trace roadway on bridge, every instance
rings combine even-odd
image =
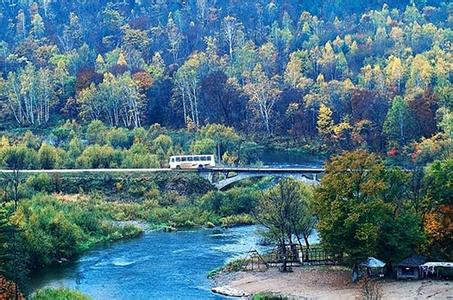
[[[107,169],[103,168],[97,169],[47,169],[25,170],[19,170],[20,173],[27,173],[31,174],[42,173],[56,174],[93,173],[146,173],[169,172],[234,172],[238,173],[243,172],[251,173],[255,172],[260,173],[323,173],[325,169],[319,168],[310,168],[284,167],[280,168],[275,166],[269,167],[262,166],[258,167],[220,167],[197,169],[181,169],[159,168],[121,168]],[[1,169],[0,173],[13,173],[14,170]]]

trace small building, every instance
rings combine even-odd
[[[373,257],[368,257],[366,260],[357,265],[356,266],[353,270],[352,275],[352,279],[354,283],[364,276],[377,278],[384,277],[384,268],[386,264],[380,260]]]
[[[368,257],[365,261],[360,264],[359,267],[360,268],[362,272],[360,273],[365,273],[370,277],[383,277],[384,275],[384,268],[386,264],[382,261],[373,257]]]
[[[426,262],[426,257],[418,255],[414,255],[405,259],[399,263],[397,264],[397,268],[396,277],[398,280],[401,279],[413,279],[417,280],[423,278],[423,271],[421,266]]]

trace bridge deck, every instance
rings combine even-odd
[[[248,173],[319,173],[323,173],[325,169],[317,168],[286,168],[264,167],[214,167],[216,168],[194,169],[183,169],[179,170],[167,168],[138,168],[134,169],[130,168],[106,169],[51,169],[47,170],[43,169],[33,170],[20,170],[21,173],[29,173],[33,174],[38,173],[45,173],[54,174],[58,173],[63,174],[86,173],[145,173],[168,172],[202,172],[206,173],[211,172],[225,172]],[[0,173],[10,173],[15,172],[12,170],[0,170]]]

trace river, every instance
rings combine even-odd
[[[250,249],[264,250],[263,246],[259,246],[259,238],[256,225],[230,228],[206,229],[172,232],[148,232],[139,238],[118,242],[90,251],[76,261],[63,266],[50,268],[34,276],[31,280],[31,290],[46,287],[67,287],[79,290],[95,299],[226,299],[210,291],[212,283],[207,277],[208,273],[231,259],[245,256]],[[313,241],[317,239],[315,234],[311,239]]]

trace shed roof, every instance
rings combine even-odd
[[[425,263],[426,262],[426,258],[425,256],[417,255],[413,255],[403,260],[399,263],[398,262],[398,266],[407,267],[418,267]]]
[[[381,268],[385,266],[385,263],[380,260],[373,257],[368,257],[367,260],[363,261],[360,265],[360,266],[370,268]]]

